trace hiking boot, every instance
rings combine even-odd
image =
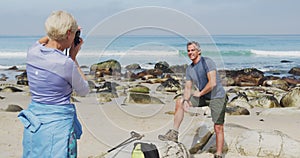
[[[164,135],[159,135],[158,138],[163,141],[169,141],[178,142],[178,131],[173,130],[175,129],[171,129]]]

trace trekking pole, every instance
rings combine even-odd
[[[95,157],[96,158],[104,158],[105,155],[114,150],[120,147],[130,143],[136,140],[138,140],[143,139],[141,138],[145,136],[133,131],[130,132],[131,136],[131,137],[122,142],[118,145],[116,146],[104,153],[99,156]]]

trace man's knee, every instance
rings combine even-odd
[[[214,127],[216,133],[219,133],[224,131],[224,125],[222,124],[215,124]]]
[[[176,100],[175,111],[176,111],[180,109],[184,109],[183,108],[182,104],[181,106],[182,100],[183,99],[179,98]]]

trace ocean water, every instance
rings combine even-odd
[[[151,36],[141,35],[126,35],[115,37],[107,37],[87,36],[83,37],[85,42],[77,59],[81,65],[89,66],[95,63],[111,59],[117,60],[124,66],[134,63],[138,63],[145,68],[153,68],[154,64],[159,61],[167,61],[170,65],[185,64],[191,63],[186,52],[186,45],[187,41],[194,40],[199,42],[201,46],[203,56],[209,56],[215,60],[219,69],[229,69],[234,70],[246,68],[256,68],[266,73],[266,75],[275,75],[288,76],[288,71],[293,67],[300,67],[300,35],[226,35],[204,36],[199,37],[172,35],[155,35]],[[26,50],[41,36],[0,36],[0,70],[4,70],[12,66],[16,66],[20,68],[25,68],[26,56]],[[10,72],[4,71],[0,73],[8,74]],[[280,62],[285,60],[290,62]]]

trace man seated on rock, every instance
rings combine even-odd
[[[174,120],[173,129],[171,129],[164,135],[160,135],[157,137],[161,140],[166,141],[168,140],[178,142],[178,130],[182,121],[184,117],[184,112],[186,112],[190,106],[203,106],[203,103],[209,102],[209,106],[211,110],[212,120],[214,123],[214,130],[216,134],[216,143],[217,151],[215,154],[215,158],[222,158],[222,151],[224,143],[224,126],[225,108],[227,100],[226,94],[221,82],[219,75],[217,73],[216,65],[213,60],[207,57],[201,57],[201,51],[200,46],[198,42],[193,41],[187,43],[187,49],[188,55],[192,63],[187,67],[186,72],[186,81],[183,98],[176,99],[176,104]],[[198,90],[191,94],[192,86],[194,84],[197,86]]]

